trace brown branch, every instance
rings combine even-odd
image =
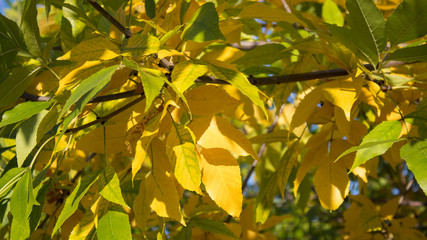
[[[86,1],[90,4],[102,15],[111,23],[121,31],[126,37],[126,38],[130,38],[133,35],[131,31],[120,23],[103,8],[95,1],[97,0],[88,0]]]
[[[112,94],[101,96],[95,97],[88,102],[91,103],[97,103],[110,101],[115,100],[136,96],[141,94],[136,89],[132,90],[131,90],[124,92]],[[51,97],[45,96],[39,96],[24,92],[21,96],[21,98],[30,101],[40,102],[49,101],[51,100]]]
[[[84,129],[90,127],[99,123],[103,124],[111,118],[117,115],[136,104],[145,98],[145,95],[142,95],[142,96],[128,103],[122,107],[102,117],[100,117],[93,121],[75,128],[71,128],[66,130],[65,133],[74,133]]]

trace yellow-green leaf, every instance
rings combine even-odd
[[[57,60],[67,60],[79,62],[84,62],[90,60],[109,60],[117,57],[120,52],[120,50],[117,45],[107,39],[103,37],[98,37],[83,41],[73,48],[68,52],[59,58]]]
[[[178,63],[174,68],[172,74],[172,81],[178,90],[178,91],[182,93],[188,89],[194,82],[197,78],[203,75],[209,71],[209,67],[201,61],[197,61],[189,60],[190,61],[186,61]]]
[[[124,50],[124,52],[130,52],[131,56],[138,57],[155,53],[159,50],[160,46],[160,41],[155,37],[151,35],[147,34],[134,34],[129,40],[129,41]]]
[[[114,169],[108,164],[107,164],[103,171],[101,171],[99,178],[99,193],[106,199],[112,202],[129,208],[122,196],[120,185],[120,182]]]
[[[246,7],[240,12],[239,17],[242,18],[257,19],[261,19],[265,21],[279,22],[282,21],[292,23],[300,23],[299,19],[293,14],[289,13],[284,10],[278,8],[274,8],[264,3],[255,3]]]
[[[188,127],[174,123],[173,124],[173,128],[170,133],[168,140],[170,139],[170,147],[172,147],[175,157],[175,164],[174,173],[177,180],[184,188],[193,191],[197,192],[198,194],[202,194],[200,189],[201,179],[201,173],[196,153],[196,149],[194,143],[191,130]]]

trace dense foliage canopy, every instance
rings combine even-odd
[[[0,201],[1,237],[13,239],[221,239],[426,239],[427,227],[426,195],[427,187],[427,66],[427,0],[272,0],[266,1],[206,0],[26,0],[13,3],[0,18]]]

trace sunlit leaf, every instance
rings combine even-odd
[[[258,156],[254,151],[252,146],[250,142],[244,134],[240,131],[235,128],[228,122],[224,119],[219,117],[215,117],[211,118],[203,118],[195,119],[189,126],[195,135],[198,144],[205,148],[222,148],[226,149],[235,154],[243,156],[251,155],[255,159],[259,160]]]
[[[59,58],[57,60],[67,60],[79,62],[82,62],[90,60],[109,60],[117,57],[120,51],[117,45],[107,39],[103,37],[97,37],[91,39],[80,42],[77,46],[74,47],[68,52]]]
[[[324,18],[325,22],[330,24],[334,24],[338,26],[343,26],[344,24],[344,18],[343,14],[336,3],[334,1],[330,0],[326,0],[322,6],[322,17]]]
[[[115,65],[110,67],[103,69],[94,74],[88,78],[82,81],[67,100],[64,106],[60,116],[61,117],[69,110],[71,106],[84,97],[85,94],[90,93],[90,98],[86,97],[85,103],[82,103],[83,106],[94,96],[106,86],[109,82],[113,74],[117,69],[119,65]],[[92,89],[96,89],[99,90],[95,92],[91,92]]]
[[[173,171],[166,154],[164,146],[159,140],[155,139],[151,145],[151,158],[153,167],[153,171],[146,180],[146,186],[150,186],[151,191],[153,191],[154,198],[151,203],[150,206],[159,216],[171,218],[176,220],[185,225],[180,206],[178,193],[176,189],[173,177]]]
[[[259,90],[253,85],[249,81],[246,76],[241,73],[232,69],[234,68],[226,64],[218,62],[215,62],[216,65],[210,65],[210,69],[212,73],[216,78],[224,80],[228,82],[238,89],[246,96],[251,99],[253,103],[260,107],[264,112],[267,117],[268,115],[264,105],[264,102],[261,100]]]
[[[145,111],[147,111],[151,105],[154,99],[159,95],[162,88],[164,84],[164,78],[161,78],[157,76],[154,76],[146,72],[134,61],[125,58],[124,57],[123,62],[126,66],[138,71],[140,75],[143,87],[144,87],[144,93],[146,97],[146,102]]]
[[[20,180],[23,175],[26,171],[26,169],[24,168],[13,168],[4,173],[3,175],[0,179],[0,199],[7,194],[9,190],[13,187],[16,182]]]
[[[173,150],[175,157],[175,163],[174,174],[178,182],[186,189],[202,194],[200,189],[201,179],[201,173],[198,159],[196,153],[196,149],[193,138],[193,134],[189,128],[185,126],[173,123],[173,127],[169,136],[168,140],[171,139],[170,146]]]
[[[409,170],[411,170],[414,174],[415,178],[423,191],[427,196],[427,175],[425,171],[427,162],[427,139],[422,141],[413,141],[406,144],[402,147],[400,152],[401,156],[406,162],[408,166]]]
[[[129,221],[129,216],[125,213],[109,210],[99,221],[97,231],[97,235],[98,239],[113,240],[132,239],[130,222]]]
[[[155,37],[151,35],[145,34],[134,34],[129,40],[129,41],[124,50],[124,52],[130,52],[133,56],[137,57],[150,54],[155,53],[159,50],[160,46],[160,41]]]
[[[6,126],[6,125],[15,123],[28,118],[40,112],[48,107],[49,107],[50,103],[48,102],[26,102],[20,104],[16,106],[12,109],[4,113],[0,122],[0,127]]]
[[[364,148],[357,151],[355,159],[350,171],[354,169],[358,166],[378,155],[384,154],[397,140],[400,135],[402,127],[400,121],[386,121],[379,124],[364,137],[360,145],[361,146],[372,143],[377,143],[374,147]],[[345,151],[342,155],[344,155]]]
[[[182,93],[188,89],[194,82],[197,78],[203,75],[207,72],[209,71],[209,67],[201,61],[185,61],[177,64],[174,68],[172,74],[172,81],[178,90]]]
[[[238,100],[229,95],[224,89],[218,86],[209,85],[205,85],[191,89],[185,95],[188,101],[191,111],[195,115],[209,115],[225,111],[234,108],[239,104]]]
[[[39,205],[36,200],[33,193],[33,186],[32,182],[31,171],[27,170],[22,177],[18,182],[15,187],[13,191],[11,199],[10,210],[13,216],[11,235],[11,239],[25,239],[30,236],[30,231],[29,216],[31,212],[33,205]]]
[[[129,208],[124,200],[122,195],[120,186],[120,182],[115,171],[111,166],[107,164],[103,171],[102,170],[99,176],[99,193],[106,199],[117,204],[124,206]]]
[[[234,217],[239,217],[242,209],[242,203],[243,199],[241,187],[242,187],[240,169],[236,160],[227,150],[219,148],[214,148],[210,149],[203,149],[201,153],[201,160],[203,171],[203,175],[202,180],[210,197],[214,200],[216,204],[222,208]]]

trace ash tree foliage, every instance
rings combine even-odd
[[[364,239],[426,239],[427,227],[426,197],[427,185],[427,43],[427,0],[290,0],[249,1],[199,0],[43,0],[26,0],[13,3],[0,18],[0,151],[1,155],[0,198],[1,237],[12,239]]]

